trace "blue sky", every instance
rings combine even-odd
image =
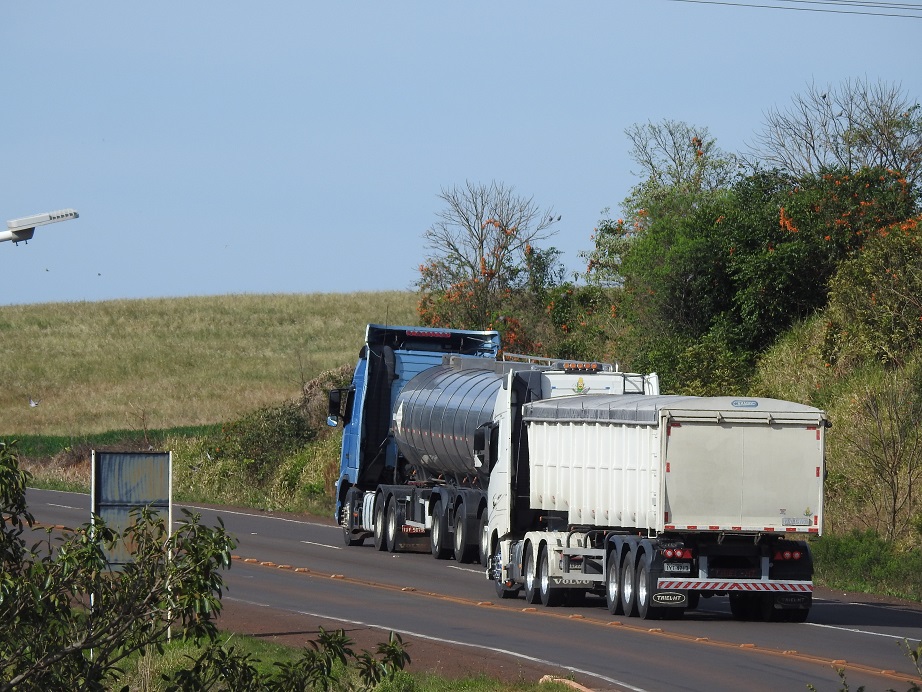
[[[4,2],[0,8],[0,231],[6,220],[71,207],[81,218],[40,228],[28,244],[0,243],[0,305],[213,294],[345,292],[411,289],[426,252],[421,233],[435,221],[442,187],[496,180],[563,216],[551,241],[575,270],[604,208],[616,210],[637,180],[624,130],[634,123],[672,119],[707,128],[722,149],[742,152],[762,127],[766,110],[785,106],[811,83],[836,86],[855,78],[896,83],[914,100],[922,100],[922,19],[796,11],[666,0],[399,2],[265,2],[160,0],[156,3],[96,2]],[[780,0],[753,0],[749,4],[803,6]],[[829,3],[814,7],[864,9]]]

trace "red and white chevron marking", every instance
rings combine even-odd
[[[735,591],[758,592],[781,592],[812,593],[814,588],[812,582],[783,582],[741,581],[693,580],[683,580],[659,579],[656,586],[660,589],[690,589],[702,591]]]

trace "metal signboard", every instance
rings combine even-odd
[[[166,521],[167,532],[171,532],[172,520],[171,486],[172,482],[172,452],[98,452],[94,450],[92,454],[92,474],[91,491],[92,511],[102,519],[107,526],[119,532],[130,526],[132,521],[131,512],[138,508],[149,507]],[[131,561],[132,547],[120,543],[111,550],[106,551],[109,564],[115,569]]]

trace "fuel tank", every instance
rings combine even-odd
[[[502,385],[502,375],[492,370],[480,369],[457,369],[446,366],[436,366],[422,372],[410,380],[398,396],[394,410],[394,434],[399,450],[409,462],[432,477],[455,478],[460,484],[464,478],[469,484],[477,480],[486,488],[489,469],[475,468],[473,450],[475,432],[479,426],[492,420],[497,395]]]

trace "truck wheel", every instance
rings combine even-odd
[[[546,547],[540,549],[537,574],[541,603],[547,607],[555,607],[561,604],[562,598],[562,592],[560,588],[552,586],[549,574],[549,552]]]
[[[363,532],[356,535],[353,520],[353,503],[356,502],[356,493],[353,492],[354,489],[350,489],[347,494],[346,501],[342,507],[342,518],[341,525],[343,529],[344,541],[347,546],[360,546],[364,544],[366,535]]]
[[[471,546],[469,546],[467,541],[466,518],[466,508],[463,502],[458,507],[456,512],[454,538],[454,558],[459,563],[466,563],[471,561]]]
[[[527,604],[533,605],[539,601],[539,595],[538,582],[536,572],[536,566],[534,556],[533,547],[530,542],[526,547],[523,564],[524,578],[524,596]]]
[[[609,553],[607,562],[606,573],[606,600],[609,612],[613,615],[623,615],[624,612],[621,599],[620,566],[617,552],[614,550]]]
[[[446,559],[450,556],[448,548],[444,545],[447,534],[447,517],[445,513],[441,499],[435,501],[432,517],[432,526],[430,535],[431,543],[431,554],[437,559],[442,560]]]
[[[497,596],[502,599],[507,599],[516,598],[518,594],[519,588],[518,586],[507,587],[501,578],[494,580],[494,583]],[[495,553],[493,557],[494,565],[501,566],[502,561],[501,554],[501,550],[499,545],[497,545]],[[502,570],[500,566],[500,577],[502,573]]]
[[[352,510],[352,506],[351,502],[347,502],[342,508],[343,518],[342,524],[344,540],[346,546],[362,546],[366,537],[360,533],[358,537],[353,533]]]
[[[637,609],[637,614],[642,620],[659,618],[662,614],[662,609],[651,605],[651,599],[654,590],[651,581],[650,559],[646,553],[639,555],[634,584],[635,598]]]
[[[490,557],[488,517],[488,511],[484,508],[481,513],[479,520],[479,560],[482,567],[487,568]]]
[[[379,496],[376,500],[374,513],[374,544],[376,549],[384,552],[387,548],[385,514],[385,509],[383,497]]]
[[[399,532],[397,513],[397,504],[396,499],[393,495],[388,502],[387,507],[385,525],[385,534],[387,551],[392,553],[396,552],[399,546],[398,536]]]
[[[638,613],[637,606],[635,583],[635,566],[634,561],[635,553],[632,551],[624,556],[621,568],[621,601],[623,613],[630,617],[636,617]]]

